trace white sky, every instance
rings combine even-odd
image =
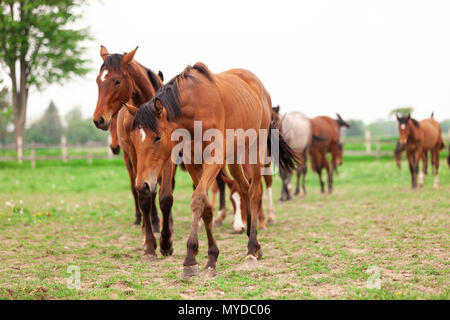
[[[135,59],[155,71],[162,70],[167,81],[183,70],[186,65],[202,61],[215,73],[237,67],[251,70],[261,79],[271,95],[274,106],[279,103],[284,111],[299,110],[311,117],[339,113],[346,119],[362,119],[367,123],[379,118],[386,118],[392,108],[411,105],[417,110],[414,115],[419,119],[428,117],[433,110],[438,121],[450,117],[450,1],[377,0],[333,1],[243,1],[176,1],[108,0],[103,3],[94,1],[85,10],[83,18],[76,26],[89,26],[95,40],[88,44],[89,50],[86,56],[91,60],[93,71],[82,79],[76,79],[63,85],[52,85],[42,92],[33,91],[29,99],[28,120],[35,120],[53,99],[63,115],[75,106],[81,106],[85,117],[93,114],[97,99],[97,86],[95,80],[102,61],[99,55],[100,44],[105,45],[111,54],[129,51],[139,46]]]

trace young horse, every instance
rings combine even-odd
[[[116,132],[120,147],[123,151],[125,164],[128,171],[135,203],[135,224],[139,225],[141,221],[141,211],[144,218],[142,229],[145,235],[145,254],[151,261],[156,255],[156,244],[153,233],[160,231],[159,220],[155,204],[155,197],[145,192],[138,193],[135,187],[136,165],[137,154],[130,141],[129,136],[133,120],[127,109],[122,107],[124,102],[130,102],[140,105],[150,100],[162,85],[162,73],[158,76],[150,70],[146,68],[133,59],[137,49],[125,54],[109,54],[106,48],[101,45],[100,56],[104,59],[97,78],[97,83],[99,91],[97,105],[93,116],[93,120],[98,129],[106,130],[116,122]],[[161,235],[160,250],[163,255],[168,255],[172,253],[172,218],[171,209],[173,201],[171,180],[175,170],[170,163],[164,169],[164,178],[161,184],[159,199],[160,207],[163,214],[163,225]],[[111,127],[111,135],[115,132]]]
[[[318,173],[319,179],[321,186],[321,192],[324,193],[325,191],[321,173],[322,169],[325,168],[328,176],[328,191],[331,195],[333,187],[333,171],[337,170],[337,165],[339,154],[339,150],[340,130],[342,126],[349,128],[349,124],[343,120],[339,113],[336,120],[326,116],[321,116],[311,119],[313,137],[310,149],[311,164],[312,170]],[[332,168],[330,168],[327,157],[327,152],[331,152],[332,158]]]
[[[426,119],[419,122],[412,118],[410,114],[405,117],[399,117],[397,114],[400,147],[405,147],[410,169],[412,182],[412,189],[420,188],[423,187],[427,164],[427,152],[431,151],[431,160],[434,173],[434,187],[436,190],[439,186],[439,178],[438,174],[439,164],[439,156],[443,143],[440,124],[433,118]],[[419,170],[419,160],[422,158],[423,168],[418,178],[417,177]]]
[[[188,67],[159,90],[153,99],[138,109],[128,107],[137,112],[131,137],[138,156],[136,185],[138,189],[147,188],[154,192],[156,188],[157,178],[165,163],[170,162],[170,157],[179,153],[172,140],[174,134],[182,137],[183,161],[196,187],[191,199],[192,220],[190,234],[187,243],[187,254],[183,264],[183,278],[199,275],[198,265],[196,259],[198,252],[198,222],[201,217],[205,226],[208,242],[208,260],[202,276],[213,277],[216,273],[216,264],[219,253],[213,231],[212,208],[208,199],[207,191],[226,161],[230,172],[241,188],[247,216],[247,234],[249,238],[246,262],[249,266],[256,264],[257,259],[262,257],[261,247],[257,240],[257,216],[261,203],[262,194],[261,185],[261,175],[267,159],[267,150],[276,153],[273,137],[266,131],[270,129],[278,129],[277,123],[273,122],[271,116],[271,99],[260,80],[251,72],[240,69],[234,69],[214,75],[203,63],[197,63],[192,67]],[[294,168],[295,155],[280,135],[278,140],[280,166],[284,168]],[[246,178],[239,160],[240,151],[254,152],[257,148],[256,163],[250,163],[251,173],[250,182]],[[209,145],[214,136],[214,149]],[[194,133],[194,142],[190,137],[190,133]]]
[[[295,112],[289,112],[282,116],[281,127],[283,131],[283,135],[286,141],[289,145],[296,153],[301,154],[303,160],[302,164],[298,164],[296,169],[297,177],[295,195],[305,195],[306,193],[305,182],[307,170],[307,156],[312,140],[312,129],[311,120],[302,113],[293,111]],[[292,174],[280,168],[280,175],[282,179],[282,188],[280,201],[283,201],[291,199],[290,193]],[[300,179],[303,174],[303,181],[301,191],[300,188]]]

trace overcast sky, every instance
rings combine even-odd
[[[186,65],[202,61],[215,73],[237,67],[251,70],[261,79],[271,95],[273,104],[280,104],[283,111],[299,110],[309,116],[341,114],[344,119],[362,119],[367,123],[379,118],[387,118],[390,109],[401,106],[414,106],[417,119],[427,118],[433,110],[438,121],[450,117],[450,1],[377,0],[333,1],[243,1],[176,1],[108,0],[103,3],[94,1],[84,9],[83,19],[76,24],[80,27],[89,27],[94,38],[86,55],[91,60],[92,72],[82,79],[76,79],[63,85],[52,85],[41,93],[33,91],[29,99],[28,120],[35,120],[53,99],[63,115],[75,106],[80,106],[85,116],[92,116],[97,100],[97,86],[95,80],[102,61],[99,55],[100,44],[106,46],[110,53],[121,53],[139,47],[135,59],[155,71],[162,70],[167,81],[183,70]]]

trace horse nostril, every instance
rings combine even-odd
[[[105,124],[105,121],[103,117],[100,117],[98,121],[98,124],[101,126]]]

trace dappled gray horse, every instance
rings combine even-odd
[[[283,131],[283,135],[286,141],[295,152],[302,155],[303,161],[302,165],[297,163],[296,171],[297,177],[295,195],[299,194],[304,195],[306,194],[305,181],[307,170],[307,158],[312,139],[312,129],[311,120],[302,113],[295,111],[293,112],[289,112],[279,118],[281,118],[281,126]],[[280,175],[283,183],[280,201],[285,201],[291,199],[291,187],[292,173],[290,173],[285,170],[280,169]],[[302,174],[303,176],[302,188],[300,190],[300,181]]]

